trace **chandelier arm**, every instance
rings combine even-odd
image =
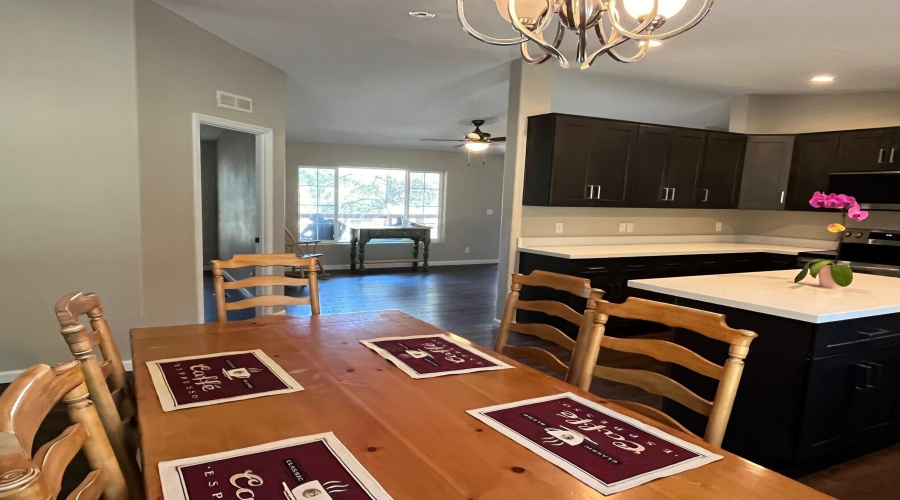
[[[706,17],[712,7],[714,0],[705,0],[701,10],[689,21],[680,27],[667,32],[648,35],[640,34],[641,29],[639,25],[636,33],[628,30],[621,25],[619,21],[619,16],[616,4],[618,0],[609,0],[608,8],[610,22],[613,28],[620,32],[621,35],[634,40],[646,41],[657,40],[662,40],[673,37],[687,31],[695,26]],[[654,8],[652,13],[646,17],[651,20],[655,18],[659,0],[654,0]]]
[[[528,39],[524,36],[510,39],[501,39],[488,36],[479,32],[469,24],[465,16],[464,9],[464,0],[457,0],[457,9],[458,19],[463,28],[469,35],[478,40],[484,42],[494,45],[509,46],[527,42]]]
[[[555,47],[542,39],[538,33],[533,32],[526,27],[519,19],[516,12],[515,7],[516,0],[509,0],[509,9],[510,17],[516,29],[526,37],[554,56],[558,59],[562,68],[569,68],[569,63],[565,56]],[[554,5],[554,0],[546,0],[551,12]],[[548,10],[548,16],[553,15]]]
[[[542,13],[540,18],[536,20],[536,25],[532,33],[539,36],[542,33],[551,25],[556,13],[556,0],[545,0],[547,3],[547,9]],[[508,6],[508,13],[515,27],[516,21],[524,25],[518,16],[514,6]],[[510,0],[509,4],[513,4],[515,0]],[[522,34],[526,37],[529,35]]]
[[[636,55],[629,57],[620,56],[613,47],[608,52],[611,57],[615,60],[622,63],[631,63],[636,62],[642,59],[649,51],[650,46],[649,42],[644,42],[644,44],[640,47],[638,52]]]
[[[532,57],[529,52],[527,46],[527,42],[523,42],[521,45],[521,53],[526,62],[537,65],[546,62],[553,55],[550,53],[545,51],[545,53],[537,57]],[[563,39],[565,32],[563,25],[560,22],[557,27],[557,31],[552,45],[558,49]]]
[[[599,49],[591,54],[584,62],[581,67],[581,69],[588,69],[595,61],[598,57],[609,52],[614,48],[628,40],[629,39],[619,36],[615,31],[608,42],[604,43],[604,39],[602,34],[599,30],[599,28],[594,28],[598,30],[598,37],[604,45]]]

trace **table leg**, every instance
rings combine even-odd
[[[423,241],[423,268],[426,272],[428,269],[428,262],[429,252],[430,238]]]
[[[419,251],[419,239],[415,238],[413,238],[413,257],[414,259],[418,259]],[[418,262],[413,262],[412,266],[414,271],[418,269]]]
[[[360,273],[364,273],[365,267],[365,249],[366,243],[360,240],[359,247],[359,269]]]
[[[352,238],[350,244],[350,267],[351,273],[354,273],[356,269],[356,256],[357,252],[356,250],[357,242],[357,238]]]

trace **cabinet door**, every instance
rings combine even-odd
[[[637,137],[638,125],[629,123],[597,120],[594,126],[591,155],[591,160],[586,173],[586,183],[594,188],[592,206],[624,206],[627,196],[627,181],[629,174],[630,161]]]
[[[692,207],[695,203],[697,178],[703,158],[703,153],[706,141],[707,133],[702,131],[675,129],[671,136],[665,176],[666,181],[663,187],[670,189],[668,199],[664,206],[679,207]]]
[[[762,210],[779,210],[784,209],[794,145],[794,136],[750,136],[747,141],[746,151],[739,200],[739,209]]]
[[[848,172],[887,170],[890,159],[893,135],[893,129],[872,129],[859,131],[845,132],[840,133],[840,143],[838,154],[837,171]]]
[[[741,176],[744,163],[746,140],[746,136],[737,134],[710,132],[707,136],[707,141],[698,183],[697,206],[701,208],[736,208],[740,189]]]
[[[824,191],[828,188],[829,175],[836,171],[837,157],[840,135],[836,133],[825,133],[823,134],[805,134],[796,137],[786,204],[786,208],[790,210],[814,210],[809,204],[809,200],[815,191]]]
[[[588,166],[591,160],[591,145],[594,134],[594,127],[593,120],[575,117],[561,116],[556,119],[551,183],[550,206],[589,206],[591,202],[587,188],[587,174]]]
[[[633,174],[630,178],[630,191],[631,199],[628,205],[639,207],[657,207],[663,205],[663,184],[671,129],[667,127],[649,126],[639,126],[632,170]]]
[[[893,430],[900,425],[900,342],[892,345],[875,347],[867,349],[861,360],[860,364],[866,367],[864,374],[865,396],[859,410],[859,418],[861,437],[868,439],[877,439],[879,434]]]

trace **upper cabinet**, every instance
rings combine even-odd
[[[791,136],[749,136],[747,140],[738,208],[754,210],[784,210],[786,198],[795,138]]]
[[[524,204],[542,206],[624,206],[626,201],[626,189],[630,162],[638,129],[637,124],[573,116],[552,114],[529,117],[525,167]]]
[[[795,141],[788,191],[786,199],[786,208],[790,210],[812,210],[809,201],[815,191],[826,191],[828,186],[829,174],[836,171],[837,157],[841,134],[837,133],[798,134]]]
[[[641,125],[639,129],[630,184],[630,197],[628,205],[636,207],[691,207],[695,205],[697,175],[703,160],[703,155],[707,132],[670,127]]]
[[[705,151],[697,185],[697,206],[701,208],[717,208],[724,209],[737,207],[739,197],[745,158],[745,151],[747,143],[747,137],[743,135],[717,132],[711,132],[707,134]]]
[[[898,134],[897,129],[872,129],[841,133],[836,171],[843,172],[851,172],[889,170],[894,169],[900,160],[900,151],[898,151]]]

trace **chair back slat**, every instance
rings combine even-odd
[[[79,450],[83,451],[92,471],[103,471],[89,476],[94,484],[85,496],[71,496],[67,498],[97,498],[96,491],[100,491],[104,500],[131,500],[126,482],[104,430],[98,414],[90,399],[84,377],[76,360],[52,367],[41,365],[30,367],[12,383],[0,396],[0,500],[46,500],[56,497],[59,492],[64,470]],[[37,430],[52,408],[62,400],[73,424],[57,438],[44,445],[32,456],[31,452]]]
[[[694,372],[718,381],[718,387],[714,400],[710,402],[673,380],[661,374],[639,370],[596,366],[593,370],[594,376],[639,387],[651,393],[666,397],[708,418],[704,439],[715,446],[721,446],[733,406],[750,343],[758,335],[754,332],[732,328],[727,325],[724,315],[637,298],[630,298],[618,305],[601,300],[595,308],[603,326],[600,330],[600,348],[649,356],[660,361],[677,364]],[[647,321],[664,324],[672,328],[688,330],[729,345],[728,358],[723,365],[718,365],[682,346],[667,341],[654,339],[623,339],[603,336],[605,325],[610,317]],[[671,417],[657,419],[668,426]],[[650,416],[658,409],[652,412],[645,410],[644,414]]]
[[[600,301],[604,292],[590,287],[590,280],[541,271],[534,271],[528,275],[516,274],[512,276],[510,293],[507,300],[494,348],[499,353],[526,358],[564,376],[567,382],[575,384],[583,378],[590,379],[601,337],[600,330],[602,326],[595,312],[596,303]],[[587,299],[587,308],[585,314],[580,314],[570,307],[560,302],[550,300],[520,301],[520,294],[523,286],[548,288]],[[516,316],[517,310],[534,311],[562,319],[579,327],[578,339],[582,339],[581,344],[574,341],[556,327],[542,323],[517,323]],[[532,346],[513,346],[508,344],[510,331],[553,343],[569,352],[569,359],[566,363],[550,351]]]
[[[224,261],[212,260],[212,264],[218,322],[227,322],[227,311],[257,307],[309,305],[313,316],[320,314],[317,271],[318,261],[313,257],[302,258],[290,253],[284,254],[256,254],[234,255],[231,260]],[[273,286],[309,286],[309,298],[304,299],[282,295],[262,295],[230,303],[225,301],[225,289],[257,287],[270,287]],[[262,275],[231,282],[227,288],[223,270],[247,267],[307,267],[309,271],[306,278],[299,279],[272,275]]]
[[[528,301],[519,300],[516,305],[516,309],[542,313],[563,319],[575,325],[581,325],[584,319],[584,315],[577,312],[569,306],[558,302],[546,300]]]

